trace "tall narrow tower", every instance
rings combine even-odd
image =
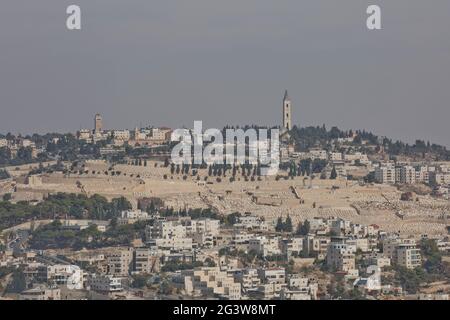
[[[293,129],[292,128],[292,109],[291,102],[289,98],[287,90],[286,90],[284,95],[283,102],[283,111],[282,109],[283,115],[283,125],[284,129],[289,130]]]
[[[100,114],[96,114],[95,117],[95,124],[94,131],[95,133],[99,133],[102,132],[103,128],[102,122],[102,118]]]

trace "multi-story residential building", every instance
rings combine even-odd
[[[340,219],[336,219],[332,221],[330,231],[331,232],[335,235],[337,236],[346,235],[350,234],[351,230],[351,225],[352,225],[351,221]]]
[[[186,221],[182,223],[186,228],[186,232],[188,235],[192,235],[198,233],[203,233],[208,234],[212,236],[215,236],[219,234],[220,222],[220,220],[207,218],[200,218],[202,219],[197,219],[193,220],[189,219],[185,220]]]
[[[288,300],[317,300],[318,284],[310,281],[310,279],[301,276],[297,274],[292,274],[288,276],[288,280],[287,284],[288,288],[281,291],[281,298]]]
[[[369,239],[367,238],[353,238],[345,240],[347,245],[355,247],[355,253],[358,249],[359,250],[363,252],[369,252],[370,250],[370,246]]]
[[[92,132],[91,130],[87,129],[81,129],[77,134],[79,140],[83,140],[87,142],[91,142],[93,137]]]
[[[309,152],[309,156],[312,160],[317,159],[323,160],[327,160],[327,151],[323,149],[311,149]]]
[[[395,167],[394,165],[389,163],[390,164],[384,164],[376,168],[375,169],[375,181],[382,184],[395,184],[396,182],[396,172]]]
[[[412,184],[416,183],[416,172],[414,167],[412,166],[401,166],[400,169],[400,180],[396,182],[399,182],[403,184]]]
[[[107,261],[107,272],[109,275],[120,276],[125,276],[129,275],[130,271],[130,267],[132,263],[133,259],[133,248],[129,248],[125,250],[118,250],[112,253],[108,254],[106,259]]]
[[[258,269],[258,274],[260,278],[262,283],[269,284],[273,283],[284,284],[286,283],[286,270],[283,268],[261,268],[263,269]]]
[[[120,277],[116,277],[111,275],[100,275],[92,274],[88,279],[87,283],[90,289],[90,290],[101,293],[106,294],[111,294],[121,292],[123,291],[122,280]]]
[[[202,267],[197,269],[182,272],[182,276],[184,277],[184,288],[187,295],[192,296],[216,296],[235,300],[239,300],[241,297],[241,283],[235,281],[234,277],[225,271],[221,271],[219,267]]]
[[[279,237],[269,238],[265,236],[260,236],[249,240],[249,246],[248,244],[249,251],[253,250],[259,254],[260,254],[265,257],[275,255],[281,254],[281,251],[279,245]]]
[[[257,288],[261,283],[261,279],[259,277],[258,270],[256,269],[245,269],[240,272],[236,274],[235,273],[235,277],[236,281],[241,283],[243,289],[245,290]]]
[[[209,232],[199,232],[192,235],[192,240],[194,244],[198,247],[203,247],[210,248],[214,246],[214,243],[215,235]]]
[[[179,220],[158,220],[151,226],[147,226],[145,231],[146,239],[170,238],[176,237],[179,238],[185,238],[187,235],[187,230],[186,226],[182,225]]]
[[[191,238],[182,238],[178,237],[174,236],[176,237],[159,238],[155,239],[151,239],[147,242],[151,247],[154,246],[162,250],[184,251],[186,250],[190,251],[193,247],[193,239]]]
[[[248,246],[250,240],[254,238],[256,236],[252,233],[249,233],[242,230],[241,230],[234,232],[232,235],[232,239],[231,244],[235,246]]]
[[[238,217],[237,221],[239,221],[232,226],[235,228],[256,230],[267,231],[269,228],[267,224],[262,217],[247,213],[242,216]]]
[[[436,243],[438,250],[444,252],[450,252],[450,242],[447,237],[447,239],[437,240]]]
[[[285,292],[287,286],[286,283],[278,283],[272,282],[274,283],[268,283],[262,284],[255,290],[249,291],[248,294],[250,298],[261,300],[259,299],[268,299],[266,300],[280,298],[289,299],[288,297],[284,296],[283,295],[284,290]]]
[[[302,252],[303,248],[303,237],[291,237],[293,238],[283,239],[280,242],[280,246],[282,253],[286,255],[288,259],[293,255],[298,255]]]
[[[38,267],[38,279],[39,279],[53,285],[62,285],[67,286],[68,289],[82,289],[84,284],[85,276],[83,270],[79,266],[73,265],[58,264],[56,265],[42,266]]]
[[[126,141],[130,140],[131,134],[129,130],[114,130],[113,133],[113,138],[117,140]]]
[[[133,255],[133,273],[138,273],[148,274],[153,273],[159,271],[159,258],[155,252],[148,248],[135,248]]]
[[[146,220],[150,217],[148,217],[148,213],[144,211],[142,211],[138,209],[139,210],[126,210],[121,212],[121,216],[117,219],[117,223],[121,225],[126,224],[131,224],[140,221]]]
[[[450,173],[446,173],[442,172],[441,173],[435,172],[430,172],[429,175],[430,183],[431,183],[435,185],[450,185]]]
[[[355,256],[351,247],[347,244],[343,242],[331,242],[329,245],[326,258],[327,266],[337,271],[342,271],[347,272],[355,269]]]
[[[412,269],[422,264],[420,249],[417,246],[416,241],[413,239],[388,238],[383,241],[383,255],[391,259],[393,263]]]
[[[329,161],[333,162],[338,161],[342,161],[343,159],[342,153],[338,152],[330,152],[328,157],[329,159]]]
[[[160,220],[155,222],[152,226],[147,226],[145,231],[147,243],[151,246],[155,246],[160,249],[166,249],[179,251],[186,250],[192,250],[192,237],[187,237],[187,227],[182,224],[180,220]]]
[[[427,166],[416,166],[415,169],[416,176],[415,178],[416,182],[427,183],[428,185],[429,181],[429,173],[431,170],[431,168]]]
[[[422,261],[421,256],[420,249],[414,244],[403,243],[398,245],[397,250],[397,264],[405,267],[409,269],[413,269],[413,268],[421,266]]]
[[[172,129],[168,128],[153,128],[151,129],[150,130],[150,135],[149,140],[153,143],[157,144],[162,143],[164,143],[170,140]]]
[[[331,241],[332,240],[328,237],[322,236],[308,235],[304,237],[303,242],[303,253],[308,256],[315,255],[322,255],[326,253],[328,249],[328,246]]]

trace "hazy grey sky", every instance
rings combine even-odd
[[[111,0],[2,0],[0,4],[0,132],[26,133],[56,131],[65,132],[93,126],[93,113],[102,112],[106,128],[131,128],[141,125],[193,126],[193,120],[203,120],[206,127],[220,127],[225,124],[280,124],[281,101],[284,89],[288,89],[293,102],[295,123],[301,125],[336,125],[342,128],[366,128],[378,134],[410,141],[421,138],[450,146],[450,1],[446,0],[339,0]],[[82,31],[68,31],[65,26],[66,7],[70,4],[79,4],[82,10]],[[368,31],[365,25],[366,9],[370,3],[382,6],[382,31]]]

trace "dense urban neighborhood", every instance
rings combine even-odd
[[[170,158],[172,129],[164,127],[149,127],[130,130],[104,130],[102,115],[95,115],[94,128],[81,130],[74,134],[51,134],[26,136],[0,135],[0,299],[45,300],[78,299],[253,299],[312,300],[351,299],[407,299],[448,300],[450,291],[450,199],[450,152],[445,147],[418,140],[410,145],[360,130],[342,131],[335,127],[328,129],[324,126],[301,128],[291,124],[291,103],[286,91],[283,101],[283,124],[280,131],[280,170],[274,175],[262,175],[262,164],[230,163],[175,164]]]

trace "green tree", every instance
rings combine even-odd
[[[330,179],[335,180],[337,177],[337,172],[335,167],[334,165],[330,175]]]
[[[277,232],[281,232],[283,231],[284,225],[281,217],[278,217],[277,222],[275,228],[275,229]]]
[[[9,201],[13,198],[12,197],[11,193],[7,193],[3,195],[3,201]]]
[[[285,232],[292,232],[293,230],[292,221],[289,215],[288,215],[286,219],[286,221],[284,225],[284,228],[283,228]]]
[[[307,235],[309,233],[310,229],[310,224],[308,220],[307,220],[303,222],[305,223],[299,222],[299,223],[297,227],[296,234],[299,235]]]
[[[12,293],[19,293],[25,290],[26,288],[26,281],[25,276],[22,270],[20,269],[16,269],[13,273],[11,282],[7,288],[7,292]]]
[[[147,285],[149,276],[145,275],[133,275],[132,277],[132,281],[131,286],[134,288],[143,288]]]

